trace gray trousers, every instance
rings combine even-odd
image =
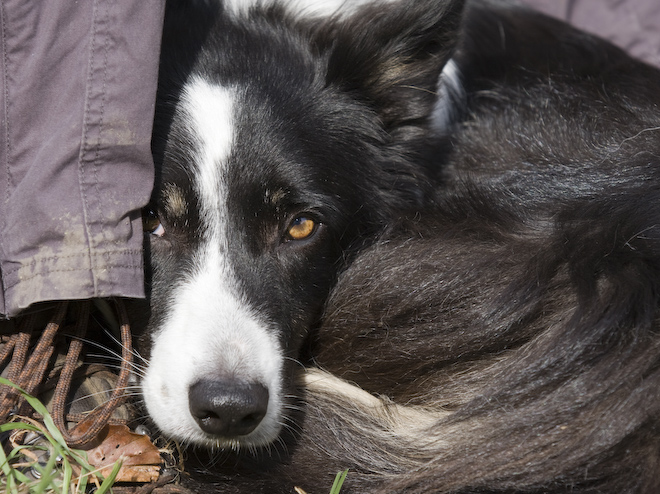
[[[148,202],[153,182],[153,163],[150,149],[164,0],[0,0],[0,140],[0,313],[10,317],[37,301],[117,296],[144,297],[143,237],[139,210]]]
[[[598,35],[611,41],[627,51],[633,56],[656,66],[660,66],[660,1],[656,0],[520,0],[524,3],[532,6],[546,13],[571,23],[579,28]]]

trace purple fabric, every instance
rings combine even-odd
[[[0,140],[0,313],[11,316],[36,301],[116,296],[143,297],[143,255],[140,210],[149,198],[153,180],[153,167],[150,145],[164,0],[1,0],[0,5]],[[521,0],[537,8],[611,40],[638,57],[660,66],[660,2],[656,0]]]
[[[0,4],[1,53],[0,130],[0,271],[1,282],[0,313],[11,316],[36,301],[116,296],[143,297],[143,245],[140,210],[148,200],[153,182],[153,164],[150,149],[164,0],[3,0]]]
[[[608,39],[627,51],[632,55],[653,65],[660,66],[660,0],[521,0],[522,2],[548,14],[567,21],[579,28]]]

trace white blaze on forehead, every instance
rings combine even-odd
[[[303,17],[310,17],[349,16],[364,5],[373,3],[380,4],[387,4],[398,0],[225,0],[223,3],[226,9],[235,14],[241,15],[249,11],[252,7],[259,6],[281,5],[285,7],[288,12]]]
[[[226,219],[223,204],[227,194],[226,187],[223,176],[226,172],[234,138],[234,111],[235,91],[230,88],[212,84],[200,78],[194,78],[185,87],[182,97],[182,107],[189,122],[191,134],[196,141],[196,153],[194,183],[199,195],[202,221],[207,232],[219,237],[224,233],[218,229],[224,226]]]
[[[181,100],[181,115],[193,138],[195,164],[190,164],[194,190],[199,198],[201,232],[196,250],[192,256],[190,273],[181,273],[181,277],[170,289],[170,305],[159,328],[155,331],[151,357],[143,384],[144,397],[149,413],[160,428],[167,434],[183,441],[232,447],[235,442],[210,437],[201,430],[189,412],[188,393],[190,386],[202,379],[232,379],[245,383],[260,383],[269,389],[269,403],[266,416],[253,432],[241,439],[243,445],[263,445],[275,440],[280,429],[282,404],[280,379],[283,360],[276,328],[250,306],[235,275],[228,255],[227,194],[226,175],[235,138],[234,116],[235,92],[231,89],[213,85],[200,79],[193,79],[184,90]]]

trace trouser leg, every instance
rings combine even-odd
[[[0,131],[0,271],[2,286],[0,313],[11,316],[32,303],[47,300],[116,296],[143,297],[143,258],[140,210],[149,199],[153,181],[153,165],[150,148],[164,0],[4,0],[0,3],[1,55]]]

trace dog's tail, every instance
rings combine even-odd
[[[421,226],[425,234],[411,241],[393,236],[360,256],[338,284],[320,338],[319,362],[333,374],[311,369],[304,377],[308,405],[299,452],[307,460],[320,457],[328,470],[350,468],[346,492],[660,492],[660,345],[658,300],[660,295],[660,191],[639,189],[571,202],[544,214],[508,207],[493,197],[475,202],[442,223]],[[332,375],[342,375],[353,384]]]

